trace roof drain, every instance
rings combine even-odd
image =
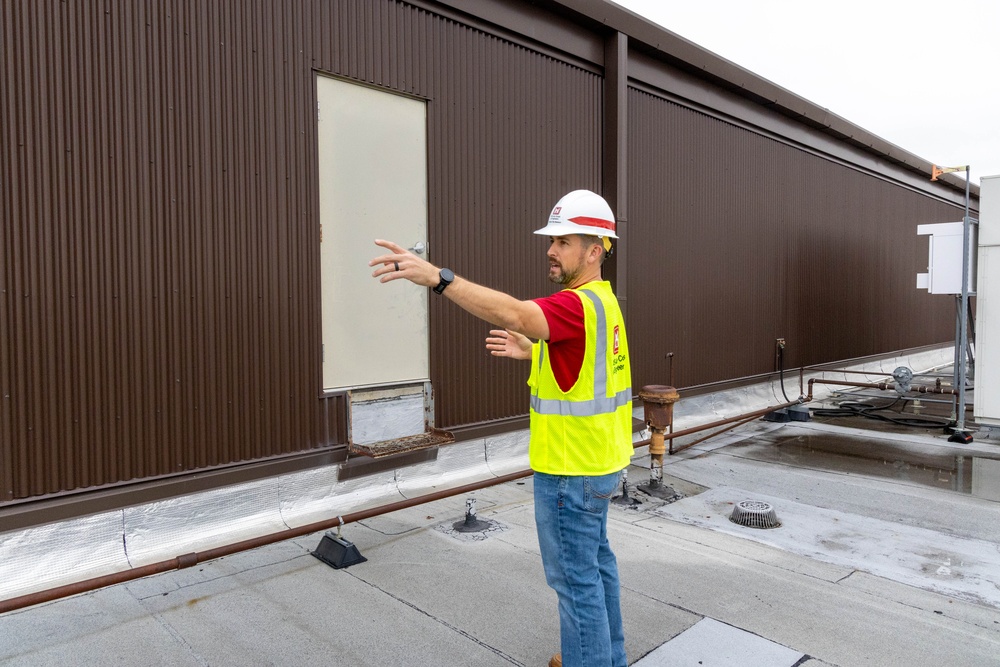
[[[778,527],[782,524],[778,520],[773,506],[768,503],[760,501],[747,500],[736,503],[730,518],[733,523],[744,526],[753,528],[768,529]]]

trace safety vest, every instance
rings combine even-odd
[[[630,364],[623,318],[616,298],[607,281],[588,283],[574,291],[580,296],[584,311],[586,347],[580,374],[575,384],[566,393],[559,387],[550,365],[548,344],[545,340],[535,344],[532,350],[532,368],[528,383],[531,388],[529,460],[532,470],[555,475],[605,475],[621,470],[629,464],[632,453],[632,397]]]

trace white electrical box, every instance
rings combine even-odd
[[[929,235],[928,272],[917,274],[917,288],[926,289],[932,294],[961,294],[962,290],[961,274],[963,261],[962,244],[964,236],[964,222],[943,223],[918,225],[917,231],[918,235]],[[970,294],[975,294],[976,234],[976,227],[974,224],[970,230],[969,245],[970,253],[968,290]]]
[[[978,256],[978,291],[976,305],[976,342],[974,416],[977,423],[995,426],[1000,425],[1000,175],[981,178]]]

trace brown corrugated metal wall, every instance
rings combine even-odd
[[[542,240],[520,232],[544,224],[544,210],[569,186],[599,187],[601,78],[593,71],[567,64],[414,7],[392,2],[47,2],[4,3],[0,18],[3,52],[0,171],[3,216],[0,362],[2,501],[273,457],[343,442],[342,412],[321,402],[314,71],[328,72],[429,99],[431,256],[468,276],[524,296],[545,290]],[[486,328],[438,299],[433,302],[433,375],[440,424],[453,425],[525,413],[519,369],[490,364],[481,346]]]
[[[553,288],[547,281],[546,238],[529,233],[544,226],[551,206],[563,192],[579,187],[600,188],[601,79],[596,75],[492,40],[454,46],[453,55],[437,64],[444,71],[456,65],[468,70],[462,75],[473,87],[454,95],[454,102],[440,112],[433,101],[430,105],[431,258],[468,278],[525,299],[550,293]],[[492,358],[485,350],[484,340],[490,327],[441,298],[431,300],[431,374],[440,408],[437,416],[445,427],[527,413],[526,373],[523,364]],[[504,72],[519,72],[516,78],[504,76]]]
[[[0,503],[220,467],[336,446],[345,441],[344,396],[321,397],[315,72],[333,74],[428,100],[430,258],[473,279],[524,298],[548,293],[543,238],[526,233],[543,225],[549,206],[568,189],[602,187],[603,85],[600,62],[605,36],[551,14],[575,55],[560,54],[559,44],[538,44],[435,4],[368,0],[244,1],[23,0],[0,5]],[[893,247],[915,224],[955,217],[947,205],[634,90],[629,115],[629,322],[637,384],[666,381],[664,352],[677,351],[680,385],[770,371],[774,336],[788,337],[790,363],[824,361],[949,339],[951,307],[931,303],[911,289],[918,244]],[[487,327],[441,299],[431,298],[431,369],[438,426],[452,427],[521,415],[527,410],[523,366],[491,359],[482,348]],[[916,308],[943,314],[943,325],[917,329]],[[845,219],[857,238],[833,226]]]
[[[14,418],[11,428],[13,482],[3,489],[8,499],[257,459],[316,445],[317,422],[315,258],[315,171],[309,159],[314,116],[307,101],[313,97],[310,65],[285,21],[295,9],[266,3],[21,2],[4,4],[5,63],[4,135],[10,142],[2,181],[13,184],[4,199],[6,328],[12,363],[5,368]]]
[[[916,225],[962,218],[961,209],[794,147],[633,88],[629,92],[629,251],[633,261],[629,276],[629,328],[636,386],[665,382],[668,373],[667,352],[674,352],[677,386],[690,386],[775,371],[775,338],[787,339],[786,360],[789,367],[850,358],[951,340],[954,336],[954,300],[915,289],[915,275],[926,266],[926,240],[916,237]]]

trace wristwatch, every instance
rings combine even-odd
[[[436,294],[442,294],[445,289],[454,281],[455,275],[452,270],[445,268],[441,268],[439,274],[440,283],[432,289]]]

